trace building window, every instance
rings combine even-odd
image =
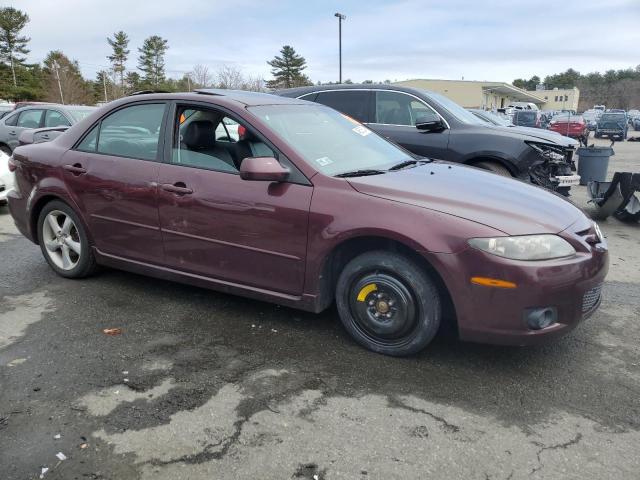
[[[565,101],[568,101],[568,95],[565,95],[564,98]]]

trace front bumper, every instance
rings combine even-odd
[[[572,244],[578,253],[571,258],[529,262],[505,259],[470,248],[456,254],[436,254],[434,260],[449,290],[454,306],[460,339],[484,343],[521,346],[539,344],[567,333],[592,314],[601,302],[600,291],[608,270],[608,252],[605,240],[593,246],[585,240],[588,236],[566,231],[560,234]],[[526,309],[552,307],[557,310],[557,322],[539,330],[530,329],[524,317]],[[472,284],[469,278],[479,276],[505,280],[516,283],[517,288],[511,289],[489,287]]]

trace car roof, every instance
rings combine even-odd
[[[246,106],[270,105],[293,104],[309,104],[307,101],[283,97],[267,93],[249,91],[211,88],[209,89],[197,89],[192,92],[160,93],[156,93],[140,92],[118,100],[127,102],[138,96],[142,99],[184,100],[197,101],[201,101],[213,98],[225,101],[229,101]]]
[[[275,91],[274,94],[286,97],[295,98],[309,93],[333,90],[347,90],[351,89],[358,90],[389,90],[407,93],[415,95],[429,95],[434,93],[428,90],[389,84],[327,84],[325,85],[319,85],[286,89]]]

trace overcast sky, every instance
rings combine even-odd
[[[108,64],[106,56],[111,52],[105,38],[122,29],[131,37],[129,68],[134,69],[137,63],[137,49],[146,37],[156,34],[168,39],[170,47],[165,58],[168,76],[179,77],[200,62],[214,70],[224,63],[236,65],[246,73],[271,78],[266,61],[276,55],[283,44],[292,45],[308,62],[307,73],[313,81],[336,81],[338,73],[338,25],[334,13],[339,11],[348,17],[343,24],[343,77],[354,81],[421,78],[511,81],[515,78],[556,73],[572,67],[584,73],[631,67],[640,64],[640,0],[563,0],[559,2],[508,0],[370,0],[366,1],[236,0],[21,0],[8,3],[27,12],[32,19],[25,32],[31,37],[29,61],[42,61],[48,51],[58,49],[79,62],[84,75],[91,78]]]

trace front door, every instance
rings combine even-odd
[[[307,228],[312,189],[310,185],[290,182],[282,183],[242,180],[239,175],[239,165],[243,158],[250,156],[271,156],[286,164],[286,159],[237,119],[221,111],[199,106],[178,105],[174,118],[170,162],[160,165],[159,184],[159,212],[167,264],[178,270],[234,284],[295,295],[302,294],[307,240]]]
[[[166,103],[142,103],[120,109],[102,119],[81,141],[76,148],[68,151],[63,159],[62,174],[88,224],[94,244],[101,253],[153,264],[162,264],[164,257],[158,217],[157,184],[159,169],[159,141]]]
[[[375,91],[375,120],[367,126],[377,133],[418,155],[435,159],[449,160],[450,154],[448,149],[449,137],[449,128],[439,132],[431,132],[415,129],[416,119],[426,112],[438,113],[429,106],[417,98],[402,92],[390,91]]]

